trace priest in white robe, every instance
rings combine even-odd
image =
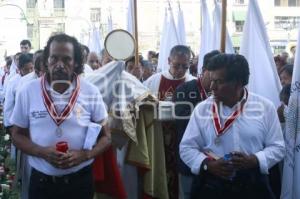
[[[185,82],[195,79],[196,78],[188,73],[190,64],[191,53],[189,47],[182,45],[175,45],[171,50],[168,60],[169,66],[169,70],[153,75],[147,80],[143,84],[148,87],[154,95],[156,95],[160,101],[172,101],[175,90],[178,86]],[[162,123],[164,138],[164,142],[166,162],[166,168],[169,194],[169,198],[178,198],[179,193],[178,192],[179,188],[178,183],[178,170],[176,166],[177,158],[178,154],[176,154],[178,150],[177,141],[176,127],[173,121],[164,121]]]

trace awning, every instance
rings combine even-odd
[[[234,11],[233,14],[233,21],[245,21],[246,17],[246,11]]]

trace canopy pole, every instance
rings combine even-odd
[[[221,34],[221,38],[220,51],[223,53],[225,53],[226,45],[226,27],[227,11],[227,0],[222,0],[222,21]]]
[[[135,46],[135,65],[137,66],[139,63],[139,56],[138,41],[138,28],[137,13],[137,0],[133,0],[134,2],[134,30]]]

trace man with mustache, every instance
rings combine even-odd
[[[43,60],[45,68],[45,75],[38,79],[28,82],[21,90],[17,92],[16,104],[11,119],[11,123],[14,124],[12,135],[12,139],[17,148],[29,155],[29,163],[32,168],[29,190],[29,199],[57,199],[59,198],[92,199],[94,194],[93,185],[92,169],[91,164],[96,156],[102,153],[111,143],[110,134],[105,123],[107,116],[107,112],[102,97],[97,88],[79,77],[83,70],[83,58],[80,45],[75,38],[64,34],[58,34],[49,38],[47,45],[44,50],[44,55]],[[99,134],[101,127],[103,131]]]

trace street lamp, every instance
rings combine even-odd
[[[18,8],[21,12],[23,18],[21,19],[25,19],[25,20],[27,24],[27,25],[31,23],[28,22],[28,20],[23,9],[19,6],[15,4],[0,4],[0,7],[9,6]]]

